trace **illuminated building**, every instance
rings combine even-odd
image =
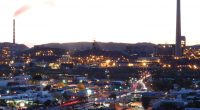
[[[49,66],[51,69],[60,69],[60,65],[56,63],[50,63]]]
[[[175,52],[175,45],[173,44],[159,44],[156,49],[156,55],[160,57],[169,56],[173,56]]]
[[[61,55],[63,56],[59,59],[59,63],[62,64],[62,63],[66,64],[67,63],[71,63],[72,61],[72,59],[70,55]]]
[[[186,37],[185,36],[181,36],[181,47],[184,48],[186,47]]]
[[[186,47],[186,37],[185,36],[181,36],[181,50],[183,55],[184,53],[184,51]]]
[[[4,47],[2,50],[2,57],[1,55],[3,63],[5,64],[9,64],[11,59],[11,52],[9,47]]]
[[[61,59],[60,57],[58,61],[60,65],[60,68],[64,68],[65,69],[69,68],[73,68],[74,64],[74,61],[73,63],[72,58],[68,52],[67,55],[62,55]]]
[[[135,66],[142,67],[147,67],[154,64],[159,64],[160,63],[160,59],[156,57],[140,57],[142,58],[138,58],[135,62]]]
[[[116,65],[116,63],[112,60],[105,60],[107,61],[103,61],[100,65],[100,67],[115,67]]]

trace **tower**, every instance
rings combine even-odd
[[[96,41],[95,39],[92,44],[92,50],[101,50],[100,47]]]
[[[177,13],[176,18],[176,39],[175,52],[175,56],[180,57],[182,56],[181,39],[181,4],[180,0],[177,0],[177,11],[176,15]]]
[[[15,45],[15,19],[13,19],[13,45]]]
[[[12,51],[12,55],[13,61],[15,58],[15,49],[16,51],[15,46],[15,19],[13,19],[13,44]]]

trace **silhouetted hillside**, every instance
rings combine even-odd
[[[142,57],[149,56],[154,53],[155,53],[156,45],[151,43],[138,43],[136,44],[128,45],[126,49],[126,53],[127,52],[132,55],[139,56],[144,56]]]
[[[19,51],[23,51],[29,49],[26,45],[22,44],[16,44],[15,46],[15,50],[21,52]],[[4,43],[0,43],[0,49],[4,48],[5,47],[9,47],[11,50],[13,46],[13,44],[8,42],[2,42]]]
[[[200,49],[200,44],[198,45],[188,46],[190,49],[190,47],[196,49]]]
[[[118,43],[108,42],[110,43],[97,42],[97,43],[102,50],[111,51],[123,51],[127,49],[127,46],[134,47],[140,47],[142,46],[147,47],[146,49],[148,50],[149,47],[151,50],[153,46],[154,48],[155,44],[149,43],[138,43],[134,44],[122,43]],[[70,50],[78,50],[82,51],[84,50],[91,49],[92,47],[92,43],[94,42],[78,42],[74,43],[55,43],[43,44],[42,46],[54,48],[60,48]]]

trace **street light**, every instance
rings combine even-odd
[[[105,72],[105,74],[108,74],[109,72],[110,71],[106,69]]]
[[[108,80],[110,76],[108,73],[107,76]]]

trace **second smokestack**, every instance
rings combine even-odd
[[[15,19],[13,19],[13,45],[15,45]]]

